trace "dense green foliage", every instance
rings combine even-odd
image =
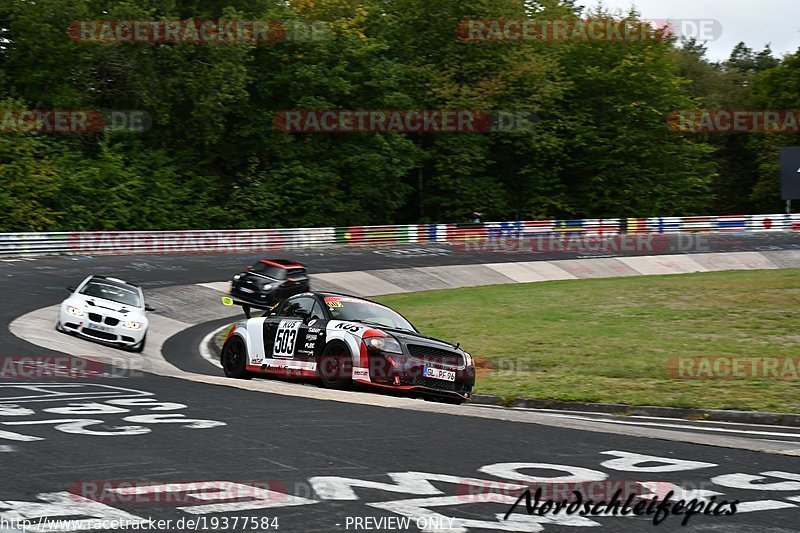
[[[456,37],[457,22],[470,18],[573,18],[584,15],[567,0],[123,0],[0,0],[0,109],[103,109],[146,110],[154,122],[146,132],[107,131],[89,134],[0,133],[0,231],[268,227],[464,221],[476,209],[490,219],[568,218],[780,211],[777,148],[800,143],[796,137],[784,135],[681,135],[666,128],[666,116],[675,110],[705,108],[800,109],[800,51],[781,60],[741,45],[721,64],[707,61],[702,45],[669,41],[544,43],[540,42],[464,42]],[[346,109],[497,109],[536,112],[540,122],[529,132],[469,134],[293,134],[275,130],[272,114],[283,109]],[[330,39],[304,42],[217,44],[81,43],[69,39],[67,29],[72,21],[90,19],[190,19],[320,20],[328,24]]]

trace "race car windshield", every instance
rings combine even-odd
[[[333,319],[338,320],[362,322],[378,326],[383,326],[413,332],[417,332],[413,325],[399,314],[388,308],[375,303],[359,300],[347,298],[325,298],[325,302],[330,310]]]
[[[91,297],[95,297],[134,307],[142,307],[140,297],[137,291],[119,285],[98,281],[90,281],[81,289],[80,293]]]

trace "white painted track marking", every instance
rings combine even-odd
[[[640,426],[671,428],[675,428],[684,430],[707,431],[711,432],[744,434],[758,436],[788,437],[795,438],[800,442],[800,434],[796,433],[775,432],[713,427],[706,427],[680,424],[668,423],[633,421],[610,419],[603,419],[602,422],[614,424]],[[596,421],[598,419],[584,416],[568,415],[564,415],[552,413],[545,413],[546,416],[551,416],[579,420]]]
[[[222,281],[218,282],[200,283],[197,285],[217,291],[226,294],[228,294],[231,285],[231,281]]]
[[[10,390],[15,393],[26,391],[30,394],[19,396],[0,396],[0,405],[5,404],[31,403],[38,402],[90,400],[98,399],[151,396],[153,393],[145,391],[95,383],[74,384],[21,382],[19,383],[6,383],[0,384],[0,393],[5,390]]]
[[[222,330],[229,327],[229,325],[226,325],[214,330],[205,336],[202,340],[199,347],[199,351],[201,356],[206,360],[217,367],[222,369],[222,366],[218,358],[211,353],[208,347],[208,345],[212,338],[216,335]]]
[[[717,420],[689,420],[680,418],[638,415],[625,416],[625,420],[650,420],[660,422],[675,422],[684,423],[688,422],[721,425],[740,426],[756,426],[763,428],[796,429],[800,437],[800,427],[780,425],[733,422]],[[624,415],[601,412],[592,412],[569,410],[546,409],[515,407],[512,409],[523,411],[531,411],[542,414],[551,414],[561,416],[570,415],[581,416],[585,417],[589,415],[595,416],[597,421],[614,420]],[[475,405],[489,409],[501,409],[506,410],[508,407],[497,406],[493,405]]]

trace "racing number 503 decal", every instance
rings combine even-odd
[[[282,320],[279,324],[275,339],[273,355],[276,357],[293,357],[295,347],[301,322],[296,320]]]

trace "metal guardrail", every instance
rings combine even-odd
[[[736,215],[714,216],[672,217],[635,218],[627,218],[626,233],[651,233],[660,234],[706,232],[759,232],[800,231],[800,214],[775,214],[771,215]]]
[[[549,235],[584,235],[655,234],[717,232],[800,231],[800,214],[759,215],[609,219],[592,219],[496,222],[465,224],[435,224],[244,230],[130,231],[25,233],[0,233],[0,257],[51,255],[97,255],[120,254],[256,252],[274,252],[287,249],[344,244],[375,244],[461,242],[490,237],[523,237]]]

